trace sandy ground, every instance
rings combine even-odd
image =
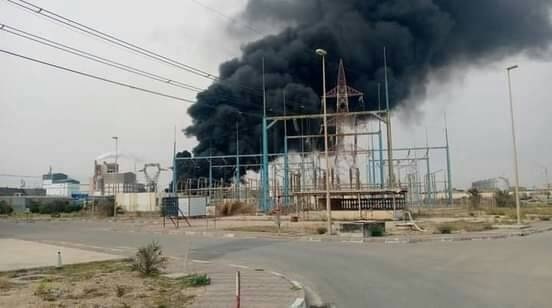
[[[62,264],[71,264],[96,261],[100,261],[118,259],[122,258],[121,256],[91,251],[45,244],[41,243],[12,239],[0,239],[0,245],[1,249],[0,258],[0,271],[8,271],[22,269],[34,268],[50,266],[56,266],[58,261],[58,251],[61,253]]]
[[[135,272],[131,272],[128,262],[117,261],[68,266],[61,270],[51,269],[20,271],[4,273],[0,276],[0,301],[3,307],[189,307],[193,301],[193,298],[202,292],[202,288],[186,288],[179,281],[161,277],[153,278],[145,278]]]

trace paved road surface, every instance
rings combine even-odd
[[[109,223],[97,222],[56,222],[18,223],[0,221],[0,237],[71,243],[119,254],[132,254],[134,248],[154,239],[159,240],[167,254],[185,258],[190,252],[191,258],[241,264],[252,264],[288,273],[295,279],[302,281],[315,290],[327,301],[335,303],[339,307],[521,307],[551,307],[550,293],[552,289],[552,233],[539,234],[529,237],[487,241],[445,242],[431,242],[415,244],[369,244],[365,245],[328,242],[304,242],[285,240],[245,239],[220,239],[121,231],[112,231]]]

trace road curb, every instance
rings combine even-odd
[[[238,239],[252,239],[289,240],[312,242],[339,242],[353,244],[367,244],[371,243],[394,244],[410,244],[426,242],[453,242],[475,240],[493,240],[529,236],[536,234],[552,231],[552,226],[544,228],[532,229],[531,228],[516,232],[511,232],[499,234],[454,235],[450,236],[428,236],[427,238],[394,236],[373,238],[347,237],[340,236],[332,237],[297,236],[275,235],[268,235],[253,233],[242,232],[236,233],[234,232],[230,233],[219,231],[186,231],[182,232],[176,231],[169,231],[168,234],[181,234],[191,236],[198,236],[215,238]]]

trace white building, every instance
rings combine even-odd
[[[42,188],[46,190],[46,195],[48,196],[71,197],[73,193],[80,193],[80,182],[76,180],[70,178],[66,175],[62,173],[51,173],[43,175]]]

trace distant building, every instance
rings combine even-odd
[[[72,197],[72,194],[80,192],[80,182],[76,180],[69,178],[66,174],[60,173],[52,173],[51,171],[47,174],[43,175],[42,180],[42,187],[46,192],[47,196]]]
[[[505,191],[503,190],[508,190],[510,189],[510,185],[509,180],[503,177],[497,177],[499,178],[494,178],[477,181],[472,183],[472,188],[474,188],[480,191],[481,192],[494,192],[500,190]]]
[[[47,192],[43,189],[39,188],[16,188],[4,187],[0,187],[0,196],[45,196]]]
[[[95,160],[94,165],[94,175],[91,180],[90,191],[90,195],[101,196],[111,196],[120,193],[125,193],[144,192],[145,190],[144,184],[137,183],[136,174],[131,172],[119,173],[119,165],[116,163],[106,163],[108,162],[99,163]]]

